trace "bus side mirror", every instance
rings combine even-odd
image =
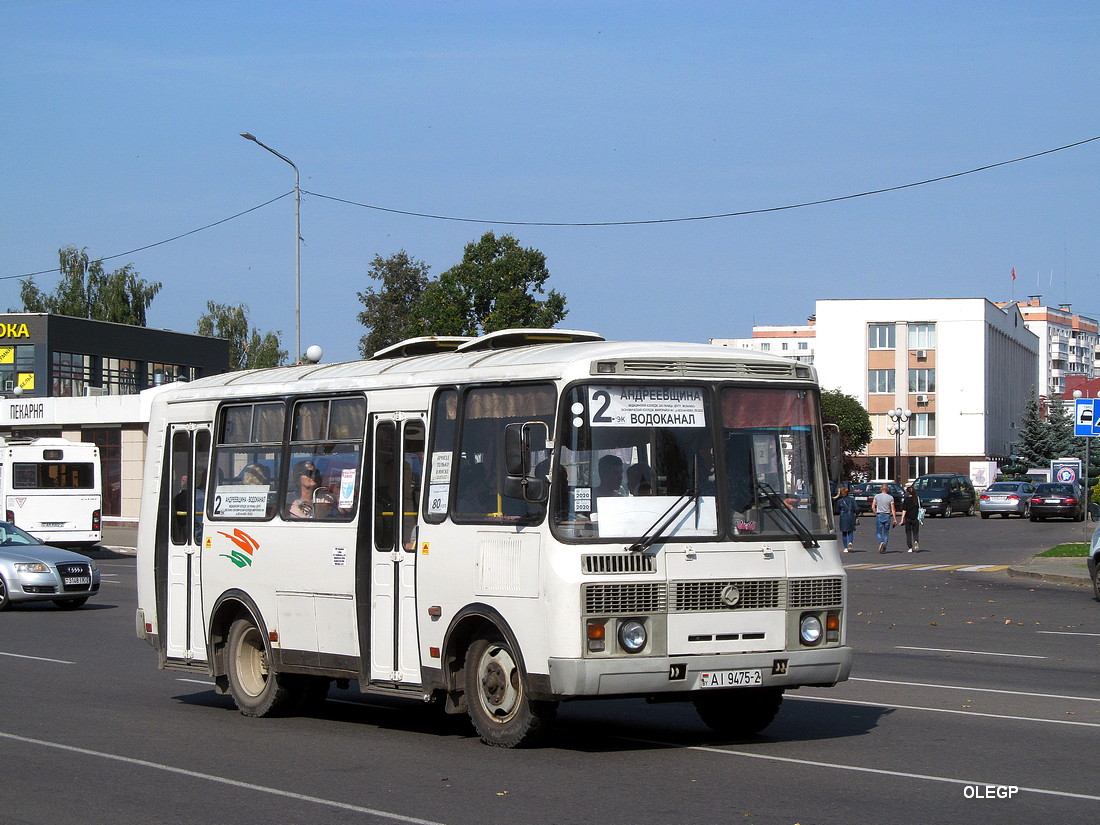
[[[829,479],[834,482],[839,482],[843,471],[843,455],[839,427],[835,424],[823,424],[826,440],[826,448],[828,459],[828,467]]]
[[[544,422],[533,421],[508,424],[505,429],[505,463],[508,477],[505,481],[504,492],[506,496],[533,502],[544,501],[548,494],[548,484],[545,478],[536,476],[534,472],[536,454],[547,450],[548,428]]]

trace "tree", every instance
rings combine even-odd
[[[427,264],[410,257],[402,250],[386,259],[376,255],[367,274],[382,283],[378,291],[370,287],[356,294],[365,308],[358,316],[358,321],[370,330],[360,341],[360,351],[364,358],[379,350],[419,333],[420,325],[415,314],[418,304],[429,282]]]
[[[229,367],[230,371],[279,366],[286,363],[288,354],[281,346],[280,333],[264,332],[251,328],[247,308],[243,303],[235,306],[208,301],[206,314],[199,317],[197,324],[197,334],[228,339],[230,344]]]
[[[843,477],[851,478],[856,469],[854,456],[862,452],[870,442],[873,432],[869,414],[856,397],[844,394],[840,389],[821,391],[821,411],[823,422],[837,425],[840,433],[841,445],[844,455]]]
[[[489,232],[465,247],[462,262],[446,271],[425,289],[415,311],[420,334],[453,335],[477,335],[508,328],[523,327],[551,328],[567,315],[565,296],[552,289],[543,301],[534,296],[542,293],[549,275],[544,254],[533,248],[525,248],[511,235],[496,236]]]
[[[59,250],[61,280],[54,294],[43,293],[31,278],[21,282],[20,295],[24,312],[43,312],[139,326],[147,326],[147,309],[163,285],[158,282],[147,282],[139,277],[130,263],[110,273],[104,271],[102,261],[91,261],[85,249],[78,250],[72,245]]]
[[[1024,464],[1030,467],[1042,466],[1048,463],[1053,454],[1053,446],[1050,439],[1050,431],[1042,417],[1033,387],[1029,394],[1021,421],[1020,438],[1017,454]]]
[[[1051,400],[1046,422],[1051,453],[1049,458],[1074,457],[1083,457],[1083,446],[1075,436],[1073,416],[1061,397],[1056,395]]]

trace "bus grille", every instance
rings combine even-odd
[[[673,594],[670,609],[674,612],[762,609],[782,608],[783,582],[777,579],[761,580],[676,582],[671,583]],[[736,598],[732,605],[728,602]]]
[[[780,579],[589,584],[582,587],[586,615],[630,615],[644,613],[660,613],[713,612],[733,610],[794,609],[840,607],[843,603],[843,578]],[[597,572],[627,572],[631,571],[607,570]]]
[[[656,556],[637,553],[625,554],[595,554],[583,556],[582,561],[583,572],[589,574],[651,573],[656,572]]]
[[[718,378],[759,377],[792,377],[796,375],[796,366],[793,361],[790,365],[765,363],[763,364],[730,362],[722,360],[697,360],[623,359],[621,374],[638,375],[696,376]]]
[[[660,582],[652,583],[625,583],[584,585],[582,589],[585,606],[585,613],[589,615],[629,615],[645,613],[661,613],[666,611],[667,601],[667,591],[665,583]]]
[[[843,597],[843,583],[841,578],[812,578],[808,579],[793,579],[789,581],[789,606],[793,608],[828,607],[841,606]]]

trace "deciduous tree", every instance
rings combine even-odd
[[[230,305],[207,301],[207,312],[197,320],[197,334],[228,339],[230,346],[230,370],[240,370],[279,366],[286,363],[289,354],[281,348],[280,332],[262,332],[251,327],[247,308],[245,304]]]
[[[405,250],[386,258],[376,255],[367,274],[381,283],[379,289],[369,287],[356,295],[366,308],[358,314],[358,320],[370,331],[360,338],[360,352],[364,357],[404,339],[421,333],[423,326],[415,314],[421,298],[429,283],[427,264],[409,257]]]
[[[873,432],[869,414],[856,397],[844,394],[840,389],[821,391],[821,411],[823,422],[838,425],[844,458],[843,478],[851,478],[856,470],[855,455],[861,453],[871,440]]]

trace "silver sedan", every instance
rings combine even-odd
[[[993,514],[999,514],[1003,519],[1013,514],[1025,518],[1030,516],[1030,499],[1035,489],[1032,484],[1025,482],[996,482],[988,487],[979,497],[978,508],[982,518],[987,519]]]
[[[94,560],[77,553],[47,545],[10,523],[0,521],[0,612],[16,603],[30,601],[52,601],[62,609],[75,609],[82,605],[100,589],[100,572]]]

